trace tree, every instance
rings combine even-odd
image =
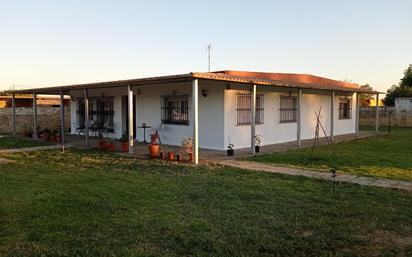
[[[360,96],[360,104],[363,106],[368,106],[371,98],[372,98],[370,94],[362,94],[358,95]],[[365,89],[369,91],[373,91],[372,87],[368,84],[363,85],[359,86],[363,89]]]
[[[387,90],[387,93],[384,99],[384,101],[385,105],[389,106],[393,106],[395,103],[395,99],[399,97],[412,97],[412,64],[410,64],[406,70],[404,72],[404,76],[400,80],[400,82],[396,85],[392,85],[392,87]]]

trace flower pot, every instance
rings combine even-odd
[[[103,150],[104,152],[107,148],[108,144],[106,140],[100,140],[98,144],[99,145],[99,149]]]
[[[106,150],[109,152],[115,152],[116,148],[114,143],[109,143],[107,146]]]
[[[255,146],[255,153],[259,153],[260,151],[260,146]]]
[[[227,156],[234,156],[234,149],[227,149]]]
[[[121,152],[128,152],[129,150],[129,143],[127,142],[121,142]]]
[[[150,144],[149,146],[149,150],[151,157],[158,157],[160,152],[160,145],[158,144]]]
[[[168,152],[168,159],[172,161],[174,160],[174,152]]]
[[[192,161],[193,159],[193,153],[191,152],[188,153],[189,161]]]

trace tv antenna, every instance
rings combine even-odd
[[[206,50],[208,51],[208,72],[212,71],[211,70],[211,52],[213,49],[212,44],[210,43],[206,46]]]

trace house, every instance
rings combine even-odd
[[[400,97],[395,99],[395,111],[397,112],[401,112],[412,111],[412,97]]]
[[[324,128],[332,140],[335,135],[358,133],[358,93],[376,94],[378,98],[379,92],[363,89],[355,84],[304,74],[268,73],[224,70],[224,71],[193,73],[176,75],[63,86],[17,91],[22,93],[71,95],[71,133],[75,133],[79,128],[84,127],[88,130],[91,123],[106,127],[111,137],[118,138],[125,134],[129,134],[130,152],[133,152],[133,141],[144,142],[144,130],[140,128],[144,125],[158,130],[163,144],[179,145],[184,137],[192,137],[194,141],[194,161],[197,162],[198,148],[218,150],[225,150],[230,142],[236,149],[250,147],[254,152],[255,135],[259,134],[263,135],[262,145],[267,145],[293,141],[300,145],[301,140],[313,138],[316,124],[315,113],[321,110],[320,119]],[[87,145],[89,135],[87,131],[85,139]]]

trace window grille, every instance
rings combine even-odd
[[[344,98],[340,98],[339,101],[339,119],[351,119],[352,113],[352,109],[351,98],[346,98],[346,97]]]
[[[251,125],[251,94],[249,93],[238,93],[236,96],[236,101],[237,109],[236,107],[237,119],[237,124],[238,126],[247,125]],[[264,122],[264,95],[262,94],[257,94],[256,97],[256,104],[255,123],[258,124],[263,124]]]
[[[295,96],[280,96],[280,123],[295,122],[297,121],[297,97]]]
[[[161,118],[163,124],[183,124],[187,125],[189,123],[188,118],[189,114],[188,95],[174,95],[170,96],[162,96],[161,103],[162,116]]]
[[[80,127],[84,127],[85,123],[85,104],[83,100],[79,100],[78,102],[77,117],[77,121]],[[89,121],[93,121],[94,119],[94,112],[93,107],[94,107],[93,103],[89,102]]]

